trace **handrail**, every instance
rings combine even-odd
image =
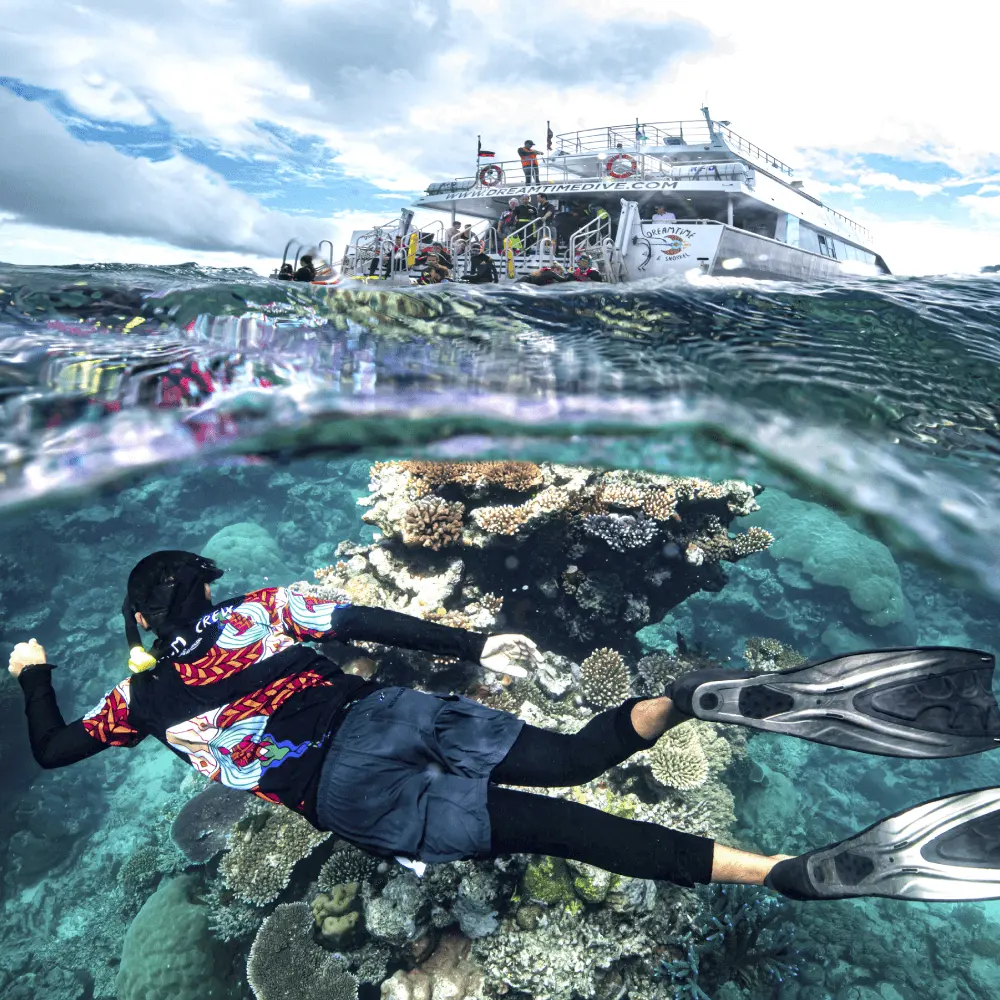
[[[330,268],[332,269],[333,265],[333,245],[331,240],[322,240],[318,245],[317,249],[320,254],[324,243],[329,246],[329,252],[327,261]]]
[[[599,263],[605,263],[605,257],[603,240],[610,237],[611,221],[609,215],[599,215],[572,233],[569,243],[569,263],[572,269],[575,264],[579,250],[585,249],[589,251],[593,259],[599,256]]]

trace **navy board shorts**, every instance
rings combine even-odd
[[[520,718],[460,696],[427,694],[403,687],[386,687],[353,703],[335,734],[322,769],[317,798],[317,814],[322,827],[364,849],[386,856],[398,855],[431,863],[489,856],[491,831],[487,807],[487,787],[491,770],[505,757],[525,724]]]

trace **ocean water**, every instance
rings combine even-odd
[[[706,280],[699,284],[532,290],[320,288],[270,282],[244,270],[120,267],[0,268],[0,654],[32,635],[48,648],[63,716],[76,719],[126,674],[120,607],[129,568],[159,547],[212,552],[226,566],[225,591],[315,580],[314,570],[337,563],[339,543],[372,546],[378,529],[361,519],[376,461],[510,461],[755,483],[760,510],[732,519],[732,534],[756,525],[775,536],[770,550],[720,565],[691,591],[653,601],[640,582],[672,571],[660,547],[605,552],[589,610],[557,618],[541,586],[549,553],[510,543],[525,567],[498,580],[502,617],[575,665],[600,646],[621,649],[635,693],[656,693],[639,662],[657,653],[677,668],[702,660],[742,666],[748,639],[771,638],[809,658],[879,646],[950,644],[998,651],[1000,631],[1000,278],[858,279],[820,286]],[[0,685],[0,866],[0,999],[254,997],[244,970],[254,940],[285,934],[297,983],[256,986],[257,996],[350,996],[354,976],[361,996],[416,997],[428,982],[469,996],[838,1000],[986,999],[1000,995],[1000,905],[853,900],[808,905],[774,901],[769,893],[609,886],[593,873],[569,873],[587,885],[532,901],[539,871],[549,891],[560,879],[537,860],[444,867],[421,882],[399,868],[351,859],[364,884],[355,906],[367,929],[352,941],[321,940],[320,930],[270,919],[276,905],[314,902],[337,843],[304,850],[279,897],[259,908],[235,900],[219,867],[233,848],[231,813],[199,819],[219,837],[222,853],[196,864],[176,846],[177,814],[204,789],[200,779],[158,744],[111,750],[64,770],[39,771],[28,752],[19,687],[8,676]],[[662,787],[642,761],[585,793],[610,808],[636,808],[754,851],[794,853],[837,840],[887,814],[950,791],[1000,784],[991,754],[932,763],[877,758],[739,730],[705,737],[714,768],[707,784],[686,791]],[[569,666],[562,696],[526,688],[486,692],[536,721],[570,728],[593,709]],[[427,688],[467,691],[470,678],[388,661],[378,669]],[[637,599],[612,610],[616,581],[626,581]],[[235,838],[260,836],[260,821],[243,821]],[[416,568],[429,557],[401,548]]]

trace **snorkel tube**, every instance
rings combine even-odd
[[[186,551],[160,551],[146,557],[131,572],[122,609],[126,638],[130,651],[128,666],[133,673],[148,671],[157,665],[157,657],[143,646],[135,616],[137,612],[142,613],[150,628],[161,638],[170,630],[182,627],[204,613],[211,605],[204,592],[204,585],[220,578],[224,573],[213,560]]]

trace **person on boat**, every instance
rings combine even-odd
[[[316,275],[316,271],[311,254],[303,254],[299,260],[299,266],[294,275],[293,280],[301,282],[310,282],[314,280]]]
[[[578,259],[577,266],[573,272],[573,279],[576,281],[589,281],[602,282],[603,278],[599,271],[595,269],[591,266],[591,260],[588,255],[582,254]]]
[[[211,560],[185,551],[159,551],[146,556],[131,570],[122,607],[131,673],[80,718],[66,724],[57,703],[47,651],[34,639],[14,645],[8,668],[23,690],[31,754],[45,770],[71,765],[114,747],[134,747],[152,735],[202,776],[291,809],[312,824],[378,856],[428,864],[527,853],[579,860],[622,875],[690,885],[713,882],[765,885],[798,900],[873,894],[913,899],[990,898],[1000,895],[1000,875],[995,858],[1000,789],[981,789],[918,806],[919,824],[902,814],[842,842],[798,857],[755,854],[649,822],[627,819],[572,801],[507,787],[567,787],[591,781],[640,751],[650,750],[667,730],[726,706],[729,720],[860,750],[877,738],[883,752],[925,757],[933,740],[939,757],[971,751],[968,740],[995,739],[997,705],[985,713],[982,688],[994,658],[974,650],[881,650],[760,675],[730,669],[696,671],[675,681],[665,696],[629,699],[594,716],[574,735],[545,730],[463,696],[426,693],[349,674],[306,643],[331,640],[376,642],[468,661],[502,676],[524,676],[545,662],[532,639],[518,634],[481,634],[388,610],[322,599],[271,586],[214,603],[210,586],[224,574]],[[907,698],[906,709],[873,726],[884,700]],[[859,686],[866,697],[855,699],[857,722],[843,709],[841,691]],[[943,697],[952,699],[952,713],[921,712]],[[140,627],[156,634],[150,652],[141,645]],[[788,694],[766,694],[789,673]],[[741,691],[756,693],[743,716]],[[941,722],[953,714],[963,722],[953,730]]]
[[[556,215],[556,206],[550,201],[545,194],[538,194],[536,201],[535,210],[539,226],[552,226]]]
[[[562,283],[573,280],[571,276],[567,275],[562,265],[557,261],[538,269],[519,279],[519,281],[539,286],[545,286],[558,283]]]
[[[444,237],[445,246],[450,248],[454,239],[459,236],[462,230],[462,225],[456,220],[445,230]]]
[[[289,281],[293,280],[294,274],[293,264],[285,262],[280,267],[277,277],[278,280],[282,280]]]
[[[456,255],[463,255],[468,251],[469,243],[473,235],[471,223],[466,223],[457,235],[453,243]]]
[[[518,148],[518,154],[524,172],[526,184],[536,184],[540,183],[538,159],[541,154],[533,148],[534,144],[532,140],[525,140],[524,145]]]
[[[496,266],[491,256],[486,253],[482,244],[473,244],[473,254],[470,260],[470,274],[463,280],[469,283],[499,283],[499,277]]]
[[[514,222],[515,230],[521,231],[521,236],[525,249],[530,249],[535,243],[535,226],[530,224],[537,218],[537,213],[529,198],[525,195],[519,201],[514,211]]]
[[[663,223],[676,221],[676,216],[674,212],[667,210],[666,206],[662,202],[655,205],[653,214],[651,220],[653,222]]]

